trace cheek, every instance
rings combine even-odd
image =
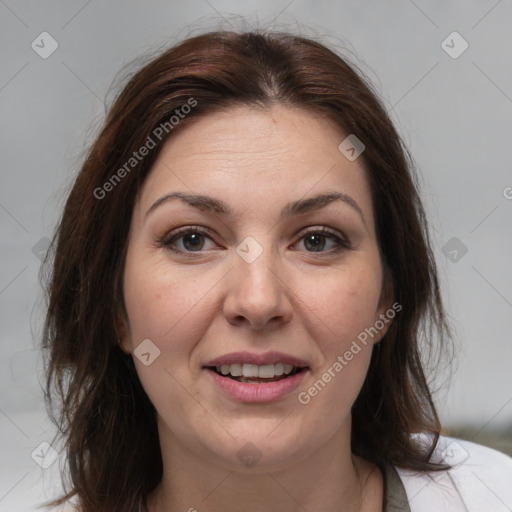
[[[143,339],[149,338],[164,349],[171,339],[175,350],[180,350],[182,340],[191,344],[195,338],[194,333],[200,332],[203,325],[206,325],[209,316],[207,312],[208,304],[208,291],[213,285],[215,280],[207,275],[200,279],[195,276],[187,275],[187,271],[182,269],[178,271],[169,266],[169,262],[158,260],[154,261],[142,259],[135,254],[132,258],[127,258],[124,283],[124,294],[133,348]]]
[[[299,403],[320,411],[332,411],[328,418],[321,415],[324,421],[334,430],[339,426],[340,416],[344,416],[351,408],[361,388],[367,373],[373,346],[372,338],[364,331],[374,325],[380,296],[381,275],[370,268],[365,267],[360,270],[353,266],[315,281],[315,286],[304,292],[303,310],[310,312],[303,315],[309,319],[308,330],[321,354],[314,369],[312,381],[300,390]]]
[[[323,333],[317,339],[329,353],[330,349],[340,350],[367,328],[373,325],[376,320],[381,288],[381,275],[372,269],[359,269],[352,267],[330,274],[321,279],[316,279],[303,289],[304,304],[315,314],[308,315],[315,325],[314,330]]]
[[[206,273],[199,279],[182,268],[178,271],[172,268],[164,258],[146,257],[141,250],[127,255],[124,278],[124,298],[128,318],[130,342],[136,368],[140,380],[146,392],[158,411],[171,411],[184,413],[188,403],[195,403],[186,391],[184,385],[189,377],[190,354],[202,338],[212,320],[214,308],[209,291],[217,280],[214,276],[209,277]],[[143,359],[137,356],[142,341],[149,339],[154,346],[149,344],[150,364],[146,365]]]
[[[165,414],[172,410],[174,415],[166,420],[171,424],[176,423],[176,418],[191,414],[188,408],[193,407],[195,402],[187,391],[191,375],[192,354],[213,320],[215,309],[213,302],[213,294],[208,293],[219,279],[204,272],[200,278],[183,268],[178,271],[172,268],[167,261],[149,257],[145,259],[140,255],[134,254],[127,258],[124,283],[124,294],[128,320],[131,349],[137,373],[144,389],[160,414]],[[150,345],[156,356],[148,365],[136,355],[142,352],[138,347],[142,347],[141,342],[148,339],[155,345]],[[179,422],[173,427],[180,428]]]

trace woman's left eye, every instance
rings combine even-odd
[[[323,230],[310,231],[306,233],[300,238],[307,252],[334,252],[343,248],[347,249],[351,246],[348,242],[326,228],[321,229]],[[328,245],[332,246],[327,248],[327,250],[325,250]]]
[[[214,249],[217,246],[210,236],[203,230],[196,228],[187,228],[178,232],[172,233],[162,240],[161,244],[166,247],[177,253],[187,254],[198,253],[204,250]],[[346,249],[350,247],[350,243],[327,228],[312,230],[302,235],[295,244],[295,249],[298,244],[302,243],[306,252],[327,253],[331,253],[342,249]],[[212,246],[207,248],[207,241],[211,242]]]

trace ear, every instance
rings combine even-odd
[[[130,355],[132,352],[130,341],[130,336],[129,327],[126,314],[124,308],[120,307],[118,310],[115,321],[115,331],[117,334],[117,338],[119,346],[122,351],[128,355]]]
[[[374,345],[380,342],[387,332],[397,312],[398,312],[403,308],[400,304],[394,301],[394,288],[391,273],[388,267],[384,263],[383,268],[383,277],[381,293],[375,317],[374,327],[378,332],[373,339]]]

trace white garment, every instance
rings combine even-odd
[[[465,440],[441,436],[433,457],[434,462],[444,460],[454,468],[447,471],[422,473],[396,468],[404,486],[408,499],[411,512],[512,512],[512,458],[498,451]],[[423,434],[416,434],[417,439],[423,443],[429,443],[431,438]]]

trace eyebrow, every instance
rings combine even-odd
[[[322,208],[335,201],[341,201],[348,205],[357,212],[366,226],[366,222],[361,209],[355,200],[348,195],[340,192],[322,194],[309,198],[301,199],[290,203],[283,207],[280,213],[279,221],[292,216],[308,213]],[[177,192],[173,192],[165,195],[155,201],[145,214],[145,219],[152,212],[160,206],[173,200],[178,199],[191,206],[199,209],[209,211],[218,215],[226,217],[233,215],[232,209],[224,202],[206,195]]]

